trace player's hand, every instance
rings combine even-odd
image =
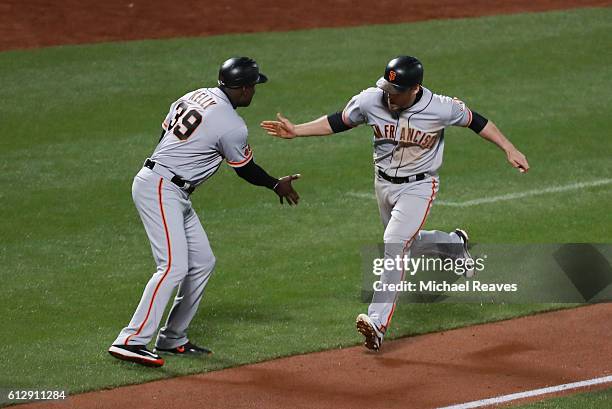
[[[529,165],[527,160],[525,156],[519,151],[515,148],[514,148],[506,152],[508,162],[515,168],[516,168],[522,173],[526,173],[529,169]]]
[[[279,197],[281,205],[283,203],[283,199],[286,199],[289,205],[297,205],[299,200],[299,196],[297,192],[293,188],[292,181],[296,180],[302,175],[298,174],[293,174],[295,175],[286,176],[280,179],[277,185],[274,190]]]
[[[277,113],[277,121],[262,121],[260,125],[268,134],[273,136],[278,137],[285,139],[291,139],[297,136],[294,124],[286,118],[279,113]]]

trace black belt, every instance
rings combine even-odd
[[[191,184],[180,177],[176,175],[173,175],[172,179],[171,177],[171,182],[178,186],[180,188],[187,192],[189,194],[190,194],[195,190],[195,186],[191,185]],[[144,164],[144,166],[152,170],[153,170],[157,163],[147,158]],[[185,188],[186,184],[188,186]]]
[[[423,173],[402,177],[394,177],[389,175],[382,171],[383,170],[378,169],[378,175],[384,179],[392,183],[397,184],[407,183],[412,182],[425,180],[427,174]]]

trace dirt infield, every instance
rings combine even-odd
[[[321,408],[409,408],[428,409],[604,376],[612,375],[608,357],[612,356],[612,325],[612,304],[602,304],[575,309],[548,313],[388,342],[380,354],[371,353],[360,347],[297,356],[220,371],[77,395],[60,404],[43,404],[51,408],[206,408],[263,408],[267,409],[302,408],[314,409]],[[35,404],[20,406],[20,409],[42,407]]]
[[[215,0],[202,1],[192,0],[181,0],[172,2],[160,0],[54,0],[3,0],[0,4],[0,50],[95,42],[211,35],[227,33],[239,33],[269,31],[283,31],[308,28],[407,22],[423,20],[453,18],[594,6],[606,6],[612,4],[611,0],[502,0],[498,1],[482,0],[414,0],[401,2],[390,0],[330,0],[293,1],[261,0],[234,2]]]

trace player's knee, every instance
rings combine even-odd
[[[386,247],[387,246],[396,245],[402,246],[406,243],[407,239],[404,236],[396,234],[390,233],[385,233],[383,237],[384,242]]]
[[[215,267],[216,263],[216,259],[213,254],[208,257],[193,263],[190,269],[190,274],[206,274],[211,272]]]
[[[384,253],[386,258],[394,258],[398,256],[402,256],[407,255],[412,244],[410,240],[402,236],[389,234],[384,236]]]
[[[204,272],[208,272],[212,271],[215,267],[216,263],[216,256],[212,255],[206,259],[202,264],[200,269]]]
[[[180,260],[173,260],[168,271],[169,278],[177,283],[183,280],[186,275],[187,275],[188,271],[188,265],[186,261]]]
[[[154,276],[157,277],[157,280],[161,280],[165,283],[169,284],[173,286],[177,285],[184,279],[188,272],[188,268],[186,263],[182,263],[180,262],[176,263],[173,261],[170,265],[166,264],[162,264],[158,265],[158,269]]]

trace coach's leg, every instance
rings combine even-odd
[[[398,188],[396,201],[391,213],[391,217],[384,232],[385,258],[395,260],[399,257],[410,256],[410,248],[424,224],[433,203],[437,189],[437,179],[429,178],[423,181],[409,184]],[[385,332],[390,323],[399,293],[394,291],[381,291],[375,293],[368,310],[368,315],[381,331]],[[399,284],[404,278],[404,269],[395,269],[385,270],[380,279],[383,284]]]
[[[145,345],[149,343],[155,334],[160,324],[163,313],[175,287],[186,277],[188,267],[187,248],[187,242],[184,229],[184,219],[183,214],[185,202],[180,193],[166,181],[159,177],[148,174],[145,179],[137,175],[133,187],[133,195],[135,203],[149,239],[157,267],[157,271],[150,279],[146,286],[138,306],[129,324],[120,332],[113,345]]]
[[[188,327],[196,313],[206,286],[215,266],[215,259],[206,234],[195,211],[191,207],[185,219],[185,227],[188,249],[189,270],[187,275],[180,285],[165,326],[160,331],[156,343],[156,348],[171,349],[184,344],[188,341],[187,334]]]

